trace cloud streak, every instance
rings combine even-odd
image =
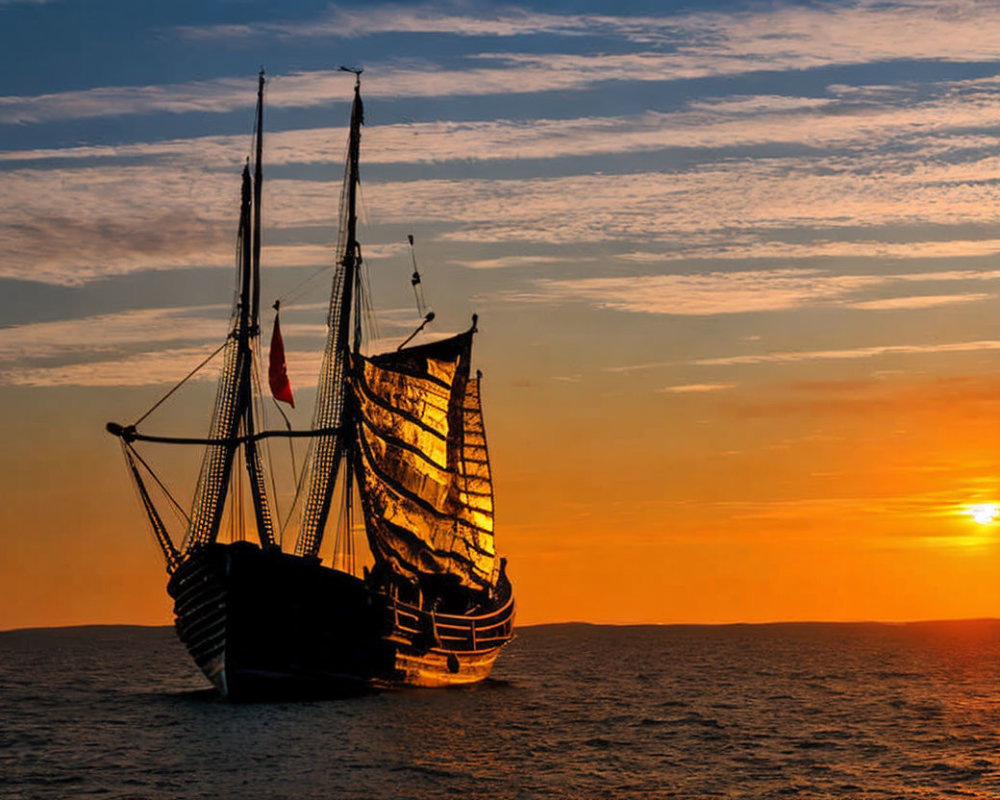
[[[194,308],[161,308],[125,311],[68,320],[35,323],[0,328],[0,362],[19,362],[113,351],[127,345],[189,341],[223,341],[228,331],[228,306],[212,305]]]
[[[684,259],[846,257],[882,258],[982,256],[997,252],[997,240],[956,239],[947,226],[985,226],[993,223],[993,178],[1000,178],[1000,158],[987,157],[970,164],[945,165],[921,170],[840,166],[831,172],[836,159],[791,158],[715,164],[676,173],[643,172],[620,175],[572,175],[551,178],[390,181],[369,184],[365,195],[371,219],[383,225],[436,226],[443,241],[496,246],[512,243],[570,245],[601,243],[622,249],[627,260],[664,263]],[[7,255],[0,264],[0,276],[70,285],[110,274],[185,266],[231,266],[235,229],[237,177],[204,171],[143,165],[40,170],[20,169],[4,173],[5,192],[0,198],[0,247]],[[264,222],[271,230],[316,228],[325,240],[332,240],[338,188],[334,181],[269,180],[264,201]],[[934,227],[942,241],[902,242],[808,240],[788,244],[774,240],[771,231],[864,227],[870,230],[893,225]],[[329,254],[317,245],[301,244],[276,247],[266,255],[265,264],[306,266],[330,263]],[[517,264],[516,257],[506,254],[471,260],[481,267]],[[662,251],[634,250],[635,241]]]
[[[699,394],[709,392],[725,391],[733,388],[737,385],[733,383],[699,383],[693,384],[674,385],[667,387],[661,390],[663,392],[681,394]]]
[[[997,81],[947,82],[898,93],[892,102],[858,102],[854,96],[820,98],[756,95],[693,101],[683,110],[626,116],[561,119],[443,121],[369,126],[364,134],[365,163],[424,163],[537,159],[648,152],[672,148],[718,148],[773,144],[793,144],[817,148],[842,147],[872,151],[891,142],[898,148],[902,142],[928,156],[969,147],[979,150],[996,148],[997,137],[988,133],[1000,111]],[[247,152],[248,136],[211,136],[146,143],[2,152],[0,161],[30,161],[58,159],[153,159],[206,168],[228,163],[239,165]],[[267,138],[268,165],[339,163],[347,130],[338,126],[270,132]],[[983,128],[983,132],[973,137],[968,129]],[[271,92],[269,104],[283,99]]]
[[[806,269],[773,269],[685,274],[652,275],[536,281],[536,290],[510,293],[505,297],[518,302],[560,303],[584,302],[596,307],[638,313],[692,316],[781,311],[819,305],[839,305],[861,310],[919,309],[982,300],[992,296],[986,293],[913,295],[866,300],[856,299],[857,293],[883,289],[897,283],[988,280],[1000,279],[999,272],[956,271],[947,273],[884,275],[841,275]]]
[[[178,32],[187,38],[207,39],[273,35],[290,39],[320,37],[345,38],[383,34],[446,34],[459,37],[570,36],[604,37],[672,49],[671,60],[678,72],[784,69],[800,69],[832,63],[859,63],[906,58],[954,60],[988,60],[994,56],[998,23],[991,3],[960,0],[945,5],[927,0],[887,3],[864,0],[860,2],[819,4],[802,8],[784,4],[756,10],[655,15],[552,14],[519,8],[478,9],[475,15],[459,13],[462,6],[400,5],[360,10],[337,8],[306,23],[260,23],[179,28]],[[960,52],[948,44],[953,41],[964,42]]]
[[[137,353],[113,358],[67,364],[0,368],[0,386],[51,387],[66,386],[89,387],[133,387],[175,384],[209,354],[202,348],[167,348],[162,350]],[[315,386],[322,356],[320,351],[310,352],[288,351],[286,355],[290,380],[295,390],[310,389]],[[219,380],[219,368],[211,365],[193,376],[191,381],[212,382]]]
[[[842,349],[803,351],[787,351],[759,354],[719,357],[694,360],[692,363],[703,366],[723,366],[769,364],[787,364],[813,361],[866,359],[889,355],[951,354],[965,352],[1000,350],[1000,341],[992,340],[977,340],[973,341],[930,344],[907,344],[887,345]]]
[[[1000,23],[991,4],[958,0],[944,13],[938,2],[828,4],[812,7],[780,5],[770,9],[727,13],[707,12],[669,16],[552,15],[513,9],[486,16],[436,11],[432,6],[370,9],[364,12],[336,8],[327,19],[303,24],[264,24],[181,30],[182,36],[202,38],[273,34],[292,39],[315,36],[353,36],[380,33],[444,33],[461,36],[506,36],[542,33],[616,37],[642,49],[635,52],[586,54],[548,53],[480,53],[475,60],[499,65],[456,70],[429,63],[416,67],[387,64],[369,64],[366,93],[370,98],[471,96],[586,90],[612,81],[657,82],[768,71],[797,71],[840,64],[870,64],[888,61],[926,59],[956,62],[989,61],[995,59],[995,42],[1000,36]],[[0,98],[0,122],[23,123],[129,114],[170,113],[219,113],[246,107],[250,81],[235,77],[162,86],[119,86],[33,96]],[[272,78],[273,104],[286,107],[310,107],[344,99],[347,79],[337,70],[288,73]],[[517,69],[517,81],[510,81],[510,70]]]

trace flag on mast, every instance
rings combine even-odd
[[[280,329],[279,317],[276,313],[270,346],[268,378],[273,397],[277,400],[285,402],[295,407],[293,395],[287,373],[284,347]]]

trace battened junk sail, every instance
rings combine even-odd
[[[260,429],[262,410],[259,396],[263,74],[259,79],[253,171],[244,166],[237,244],[238,293],[228,337],[220,348],[222,367],[208,436],[202,439],[147,435],[133,425],[108,424],[108,430],[119,437],[141,501],[166,560],[178,634],[200,667],[223,695],[234,697],[285,691],[326,694],[351,685],[448,685],[483,680],[512,634],[514,601],[503,563],[495,551],[493,487],[480,398],[480,374],[470,370],[475,325],[455,337],[377,355],[362,355],[362,249],[358,240],[356,204],[363,109],[357,71],[342,199],[338,254],[328,314],[328,332],[312,426],[309,430]],[[258,443],[272,437],[308,437],[310,442],[295,504],[301,518],[293,553],[282,549],[268,488],[268,471]],[[140,442],[178,443],[205,447],[190,513],[186,514],[135,447]],[[318,553],[334,516],[342,520],[349,540],[358,497],[373,567],[360,574],[322,562]],[[183,541],[176,546],[153,495],[164,495],[185,522]],[[249,498],[249,525],[236,521],[245,497]],[[283,352],[277,382],[292,397],[283,374]],[[231,542],[220,539],[228,518]]]

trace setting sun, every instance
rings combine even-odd
[[[967,512],[973,519],[977,523],[981,525],[991,524],[1000,514],[1000,509],[997,505],[989,504],[980,504],[967,507]]]

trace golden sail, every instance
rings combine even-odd
[[[479,376],[470,379],[469,368],[473,330],[450,339],[368,359],[357,358],[352,380],[353,396],[358,407],[363,502],[371,547],[379,562],[391,565],[391,575],[406,576],[443,594],[450,584],[489,594],[497,584],[499,569],[493,538],[493,493],[478,390]]]

